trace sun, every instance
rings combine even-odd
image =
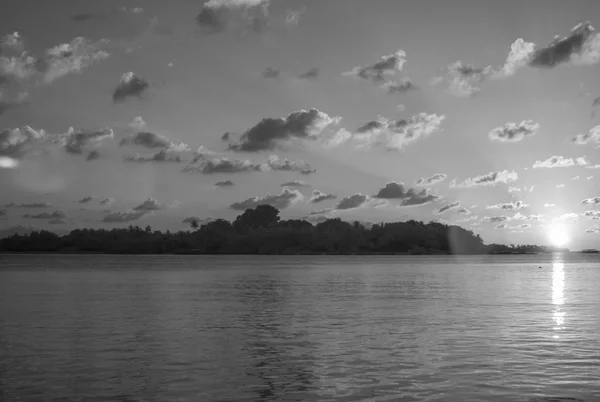
[[[566,229],[563,225],[557,224],[552,224],[548,229],[547,235],[550,242],[555,246],[559,247],[564,245],[569,242],[569,237]]]

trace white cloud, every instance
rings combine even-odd
[[[523,140],[527,136],[535,135],[536,132],[540,127],[539,123],[535,123],[531,120],[524,120],[519,124],[510,122],[491,130],[488,135],[491,141],[508,142],[517,142]]]
[[[515,171],[509,172],[507,169],[502,171],[492,172],[486,174],[465,179],[462,183],[456,184],[450,187],[467,188],[481,186],[494,186],[500,183],[507,184],[515,181],[518,179],[518,175]]]

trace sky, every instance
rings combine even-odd
[[[189,228],[189,219],[234,218],[246,208],[268,203],[280,209],[282,218],[318,221],[332,217],[367,222],[418,220],[460,225],[479,234],[485,242],[547,244],[563,236],[571,249],[597,248],[599,236],[600,169],[600,37],[590,16],[600,15],[599,1],[496,1],[474,0],[402,2],[389,0],[366,1],[234,0],[185,1],[6,0],[0,26],[0,233],[41,229],[63,232],[82,227],[107,228],[135,225],[174,230]]]

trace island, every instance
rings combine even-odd
[[[427,223],[411,220],[404,222],[391,222],[368,225],[356,221],[347,222],[337,218],[328,219],[316,224],[299,219],[281,220],[279,210],[269,205],[260,205],[255,208],[246,210],[232,222],[222,219],[214,219],[202,224],[196,220],[190,220],[190,230],[160,232],[149,227],[130,226],[126,228],[100,229],[76,229],[62,236],[46,230],[34,231],[28,234],[15,234],[0,240],[0,252],[11,253],[53,252],[60,253],[156,254],[408,254],[412,255],[429,254],[526,254],[569,250],[544,246],[522,245],[485,244],[480,236],[459,226],[431,222]]]

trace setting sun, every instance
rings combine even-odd
[[[547,235],[550,242],[555,246],[564,246],[569,240],[568,234],[566,229],[564,225],[558,224],[554,224],[549,227]]]

